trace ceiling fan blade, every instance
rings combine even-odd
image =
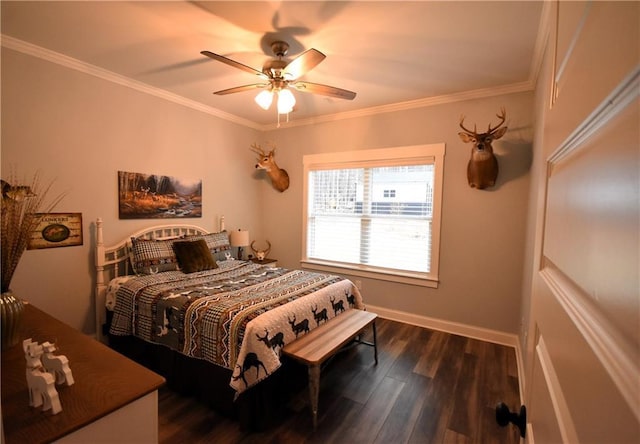
[[[225,95],[235,93],[242,92],[255,89],[264,88],[270,85],[267,83],[263,83],[259,84],[253,84],[240,86],[222,90],[214,92],[214,94],[219,95]]]
[[[298,82],[288,84],[295,88],[299,91],[322,95],[349,100],[353,100],[356,96],[356,93],[348,90],[343,89],[322,84],[313,83],[304,81],[305,82],[300,81]]]
[[[294,80],[300,77],[312,69],[325,59],[327,57],[318,50],[311,48],[292,60],[283,70],[283,76],[288,80]]]
[[[201,51],[201,54],[231,66],[252,74],[254,74],[264,78],[268,78],[268,76],[262,72],[255,69],[251,67],[223,56],[204,50],[206,51]]]

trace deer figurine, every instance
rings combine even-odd
[[[503,107],[497,116],[500,120],[499,124],[492,128],[489,123],[487,132],[483,133],[477,133],[475,124],[473,132],[463,126],[464,116],[462,116],[459,125],[465,131],[458,133],[462,141],[466,143],[471,142],[473,146],[467,168],[467,176],[469,185],[473,188],[482,189],[489,187],[494,186],[498,175],[498,162],[493,152],[492,141],[500,138],[507,132],[507,127],[503,125],[506,118],[506,112]]]
[[[26,377],[29,396],[29,405],[33,407],[42,407],[43,411],[51,410],[51,414],[54,415],[62,411],[59,395],[55,387],[55,376],[47,372],[42,365],[41,358],[44,351],[42,346],[30,338],[23,341],[23,349],[26,361]]]
[[[267,153],[257,144],[255,143],[251,145],[252,151],[258,154],[257,162],[254,168],[265,170],[271,181],[274,188],[281,192],[285,191],[289,186],[289,176],[286,170],[279,168],[275,161],[275,147]]]
[[[55,377],[55,382],[58,386],[63,384],[70,386],[74,384],[74,379],[69,364],[68,358],[63,355],[54,355],[54,353],[57,349],[54,344],[52,344],[47,341],[42,344],[43,352],[41,359],[42,364],[46,371]]]

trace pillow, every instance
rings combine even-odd
[[[186,236],[184,240],[192,240],[190,241],[201,239],[205,240],[206,244],[215,260],[224,260],[225,256],[224,253],[231,250],[229,239],[229,234],[226,230],[221,232],[198,235],[194,235]]]
[[[181,269],[184,273],[192,273],[217,268],[217,265],[205,240],[203,239],[196,239],[198,240],[186,241],[180,241],[174,242],[173,247],[179,264]]]
[[[131,238],[132,263],[135,274],[154,274],[160,272],[178,270],[178,262],[173,249],[173,243],[180,239],[155,240],[140,238]]]

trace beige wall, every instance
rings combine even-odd
[[[442,142],[446,144],[440,264],[440,286],[434,289],[362,278],[362,290],[366,303],[387,309],[516,334],[519,328],[521,288],[523,269],[527,203],[529,188],[529,168],[532,154],[533,116],[533,93],[520,93],[366,117],[272,131],[265,136],[277,144],[279,165],[289,171],[292,185],[291,190],[283,194],[263,189],[265,231],[274,245],[272,252],[285,267],[299,267],[301,254],[302,157],[306,154],[380,148]],[[497,122],[496,114],[502,105],[507,108],[509,130],[503,138],[494,143],[501,170],[496,189],[480,191],[468,187],[466,176],[466,167],[471,147],[458,138],[460,114],[466,114],[466,123],[476,122],[481,129],[492,119]]]
[[[118,221],[116,171],[121,170],[202,178],[204,191],[203,218],[188,220],[209,229],[217,228],[218,215],[225,214],[228,228],[247,227],[253,239],[269,239],[273,245],[272,254],[285,267],[299,267],[301,247],[302,158],[304,154],[446,142],[440,287],[436,290],[362,278],[364,296],[369,304],[392,310],[515,334],[519,328],[528,193],[533,131],[533,93],[521,93],[313,125],[278,129],[264,134],[134,90],[3,48],[2,55],[2,176],[10,164],[29,174],[39,168],[47,178],[56,178],[55,191],[67,190],[67,195],[56,211],[83,213],[85,242],[83,246],[25,252],[12,285],[16,293],[84,332],[93,332],[93,260],[94,222],[97,217],[104,217],[106,244],[114,243],[134,230],[153,224],[148,220]],[[466,114],[468,122],[486,126],[502,105],[507,108],[509,131],[494,147],[500,159],[501,172],[496,189],[483,191],[470,189],[466,181],[466,166],[470,149],[457,137],[459,114]],[[278,147],[277,162],[291,175],[291,188],[279,194],[253,169],[254,159],[248,148],[252,142],[275,141]]]
[[[116,243],[129,233],[157,222],[149,220],[118,220],[117,170],[198,178],[203,180],[203,217],[188,221],[209,229],[217,228],[219,215],[225,214],[227,228],[245,227],[258,237],[261,233],[259,193],[262,183],[253,178],[253,156],[248,147],[256,138],[255,131],[185,107],[73,70],[7,49],[2,47],[2,178],[13,165],[22,177],[40,169],[44,178],[55,179],[54,192],[66,191],[65,199],[54,211],[83,213],[84,246],[25,251],[11,286],[15,292],[51,314],[86,332],[94,332],[93,265],[94,222],[98,216],[104,219],[106,244]],[[176,222],[168,218],[164,223]]]

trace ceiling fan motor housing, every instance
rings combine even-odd
[[[289,48],[289,44],[283,41],[276,41],[271,44],[272,50],[274,54],[279,58],[277,59],[273,59],[268,61],[263,65],[262,72],[275,79],[282,79],[283,77],[282,72],[289,63],[281,58],[287,54]]]
[[[288,51],[289,47],[289,44],[283,41],[276,41],[271,44],[271,47],[274,54],[278,57],[282,57],[286,55]]]
[[[275,60],[270,60],[265,63],[262,69],[263,73],[264,73],[271,77],[276,78],[282,78],[282,71],[289,63],[285,61],[280,59],[273,59]]]

